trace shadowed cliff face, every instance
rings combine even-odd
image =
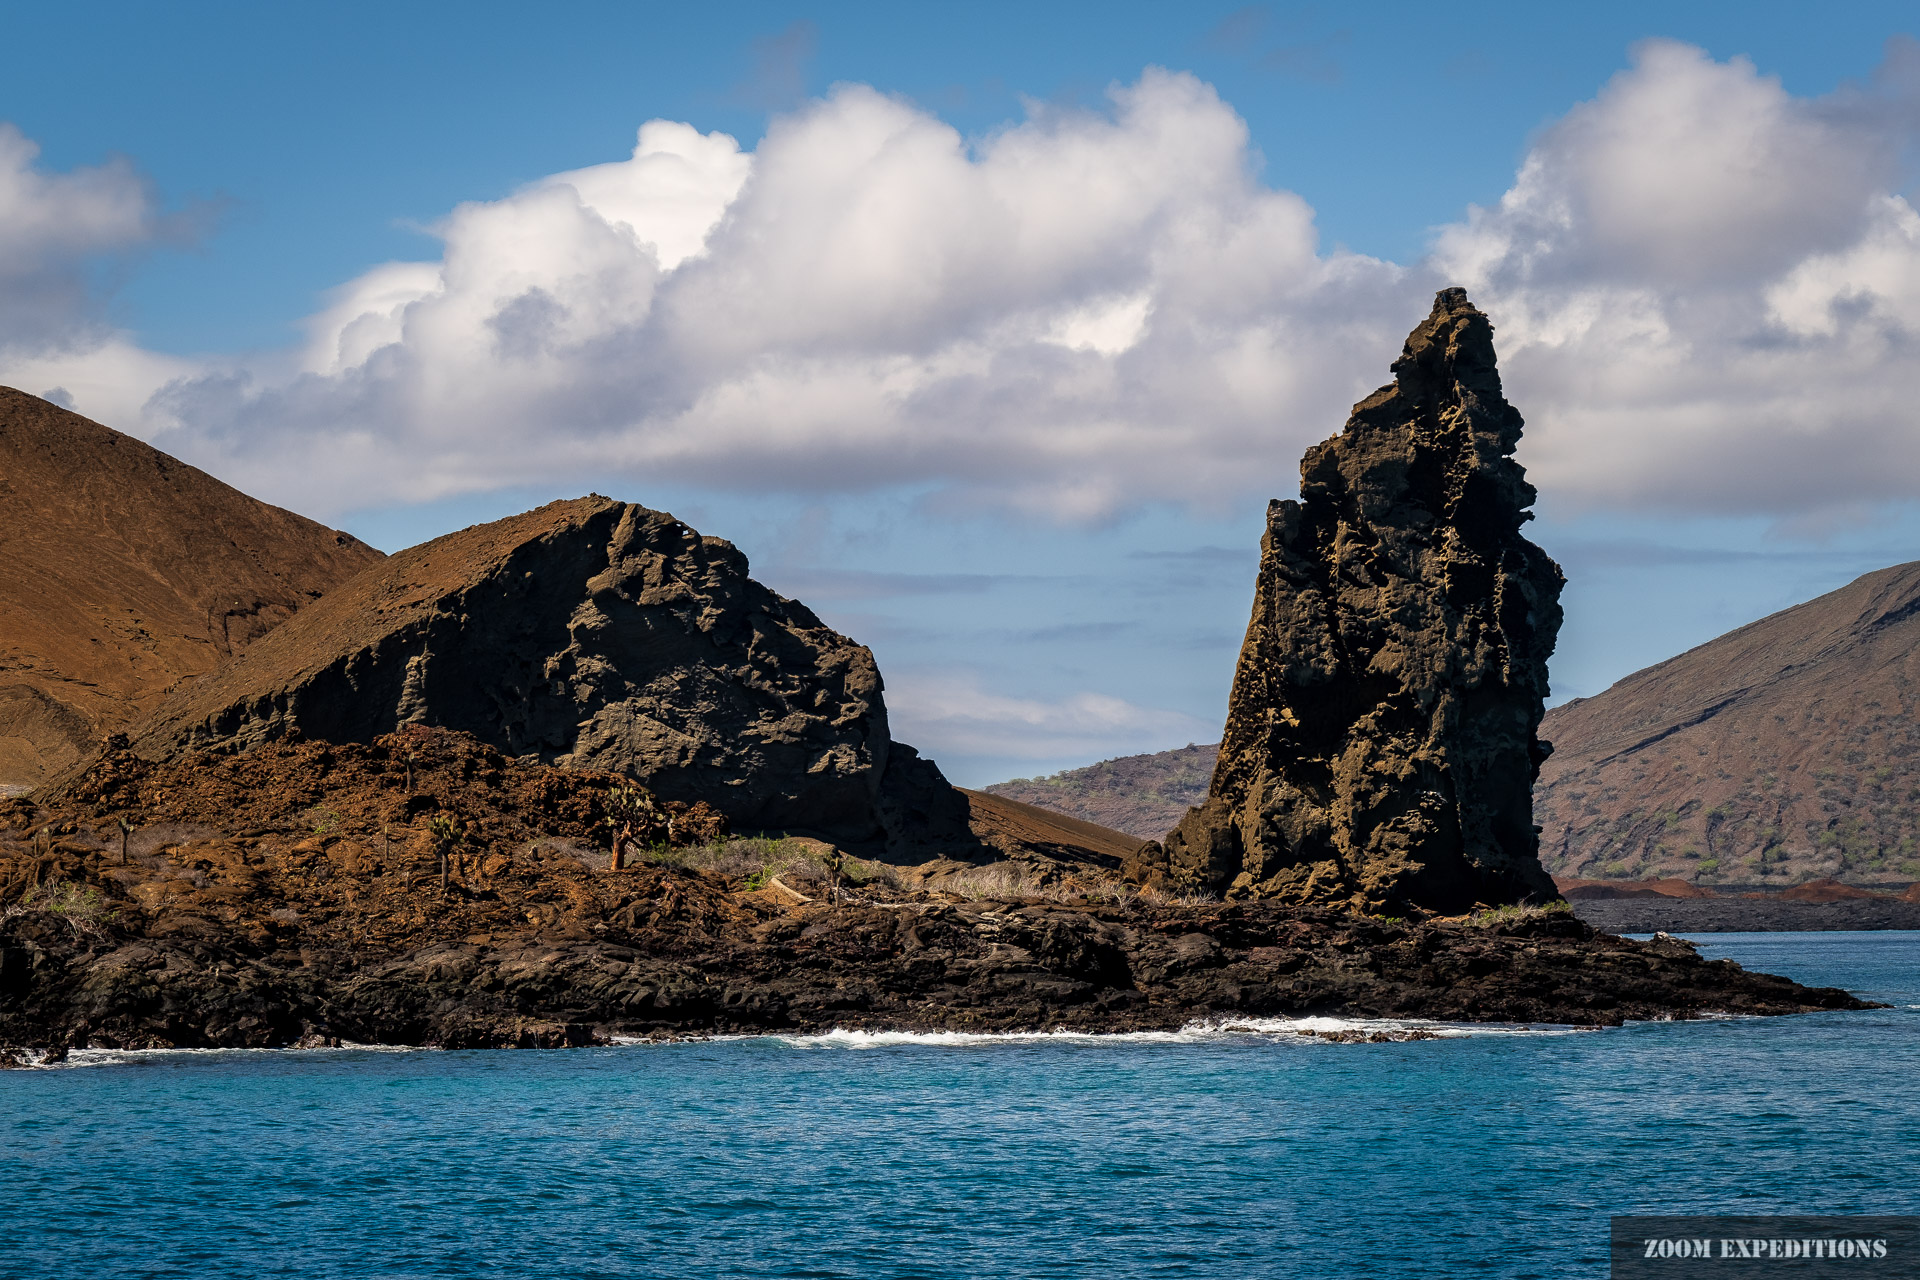
[[[1236,897],[1350,904],[1380,913],[1419,907],[1443,911],[1557,896],[1538,861],[1529,790],[1549,748],[1537,740],[1564,579],[1556,564],[1519,534],[1535,496],[1513,456],[1523,419],[1502,397],[1488,319],[1451,288],[1409,338],[1390,384],[1358,404],[1341,434],[1309,450],[1302,463],[1302,499],[1271,503],[1250,628],[1239,660],[1223,743],[1206,802],[1190,811],[1160,849],[1149,845],[1132,867],[1142,880],[1213,887]]]
[[[967,805],[930,762],[890,739],[879,674],[870,651],[827,627],[805,605],[779,596],[748,577],[746,557],[724,540],[704,537],[667,514],[592,496],[458,532],[406,551],[345,585],[224,667],[180,691],[133,733],[135,750],[153,759],[197,748],[240,748],[293,736],[360,743],[410,724],[466,731],[515,758],[637,776],[665,800],[707,801],[742,829],[812,834],[849,847],[902,851],[967,839]]]

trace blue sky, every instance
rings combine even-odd
[[[1536,535],[1570,573],[1555,694],[1575,697],[1736,625],[1915,554],[1920,463],[1909,405],[1920,291],[1910,205],[1919,80],[1909,8],[1863,2],[1819,12],[1788,5],[965,6],[617,5],[43,6],[7,20],[17,57],[0,89],[0,287],[0,381],[48,392],[262,495],[394,547],[587,488],[664,508],[745,548],[760,576],[875,648],[900,733],[970,784],[1207,738],[1217,729],[1248,604],[1264,499],[1295,492],[1298,455],[1377,382],[1436,285],[1465,281],[1494,318],[1541,500]]]

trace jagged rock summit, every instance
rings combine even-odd
[[[152,711],[175,683],[216,667],[320,595],[382,558],[381,553],[350,536],[255,499],[135,439],[30,394],[0,386],[0,792],[38,785],[92,753],[101,737]]]
[[[870,651],[824,625],[809,609],[751,580],[745,555],[725,540],[703,536],[667,514],[591,495],[460,531],[402,552],[323,598],[224,667],[183,688],[131,735],[134,751],[154,760],[197,749],[237,749],[301,736],[335,742],[364,742],[411,724],[466,731],[514,758],[630,774],[667,800],[706,801],[726,814],[737,829],[810,834],[850,849],[909,853],[967,838],[967,800],[910,747],[891,741],[878,670]]]
[[[1209,887],[1235,897],[1349,905],[1379,914],[1553,899],[1558,895],[1540,865],[1529,791],[1550,748],[1535,737],[1548,688],[1547,665],[1560,622],[1561,570],[1519,532],[1536,494],[1512,455],[1524,424],[1502,395],[1488,319],[1456,288],[1442,291],[1392,367],[1395,380],[1356,405],[1341,434],[1309,450],[1302,462],[1302,500],[1271,502],[1250,626],[1237,667],[1223,743],[1206,799],[1159,846],[1149,845],[1128,864],[1133,876],[1150,882]]]

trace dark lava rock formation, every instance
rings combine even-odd
[[[592,495],[468,529],[404,551],[323,598],[226,666],[184,688],[132,733],[134,751],[153,759],[204,749],[238,750],[290,737],[362,743],[410,724],[460,730],[522,760],[632,775],[665,800],[709,803],[741,830],[785,831],[906,858],[932,856],[945,844],[978,848],[967,831],[967,804],[932,764],[890,737],[880,675],[869,651],[826,626],[809,609],[752,581],[742,552],[657,511]]]
[[[1550,710],[1543,725],[1557,749],[1542,771],[1534,802],[1543,828],[1541,860],[1555,874],[1614,878],[1674,877],[1706,883],[1790,884],[1816,877],[1839,877],[1856,884],[1903,885],[1920,879],[1920,561],[1881,569],[1816,599],[1771,615],[1625,678],[1600,694]]]
[[[245,753],[150,762],[123,750],[98,759],[59,795],[0,802],[0,1066],[12,1048],[266,1046],[346,1040],[459,1047],[575,1045],[611,1036],[853,1028],[1123,1031],[1306,1013],[1609,1025],[1636,1019],[1862,1008],[1855,998],[1701,959],[1685,942],[1604,937],[1563,910],[1515,909],[1459,921],[1397,922],[1271,902],[1177,904],[1111,892],[1111,883],[1056,881],[1047,895],[991,897],[847,859],[839,902],[797,892],[753,861],[689,863],[661,850],[632,870],[612,871],[601,845],[618,778],[513,760],[463,734],[413,728],[363,744],[267,743]]]
[[[1302,463],[1302,499],[1271,503],[1251,622],[1237,668],[1223,743],[1207,796],[1158,847],[1150,846],[1128,864],[1132,875],[1149,883],[1211,887],[1235,897],[1345,905],[1385,913],[1555,899],[1557,894],[1538,860],[1529,792],[1549,746],[1537,740],[1564,579],[1557,565],[1519,533],[1536,495],[1513,456],[1523,420],[1502,396],[1488,319],[1457,288],[1442,291],[1392,367],[1395,381],[1357,404],[1342,433],[1308,451]]]
[[[0,793],[41,784],[94,752],[101,738],[153,710],[176,683],[214,668],[321,595],[383,557],[352,537],[250,497],[143,443],[32,395],[0,386]]]

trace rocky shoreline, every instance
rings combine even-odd
[[[1865,898],[1828,902],[1788,901],[1775,895],[1764,898],[1720,897],[1692,898],[1663,898],[1659,897],[1575,900],[1571,905],[1580,918],[1599,929],[1614,933],[1800,932],[1805,931],[1920,930],[1920,903]]]
[[[622,870],[608,856],[625,784],[616,776],[516,762],[466,734],[414,729],[363,744],[293,743],[159,762],[111,751],[64,789],[0,804],[0,1048],[270,1047],[347,1041],[466,1048],[590,1044],[614,1037],[847,1029],[1111,1032],[1176,1029],[1198,1020],[1311,1014],[1605,1026],[1630,1020],[1863,1008],[1852,996],[1704,960],[1681,940],[1628,941],[1599,932],[1564,908],[1509,908],[1456,918],[1381,918],[1339,908],[1175,898],[1121,884],[1098,862],[1070,862],[1050,843],[1026,850],[1008,827],[975,863],[944,858],[911,867],[857,859],[817,840],[755,837],[635,847]]]
[[[1563,911],[1526,911],[1475,921],[1398,922],[1261,903],[1173,905],[921,900],[782,905],[773,895],[733,892],[702,873],[650,867],[627,873],[571,872],[607,910],[580,912],[557,928],[452,932],[399,949],[210,928],[207,920],[163,915],[81,926],[55,910],[16,912],[0,925],[0,1045],[20,1047],[270,1047],[360,1042],[464,1048],[584,1046],[618,1036],[658,1037],[828,1029],[1111,1032],[1178,1029],[1197,1020],[1311,1014],[1593,1026],[1721,1014],[1766,1015],[1868,1007],[1849,995],[1702,959],[1681,939],[1636,941],[1604,935]]]

